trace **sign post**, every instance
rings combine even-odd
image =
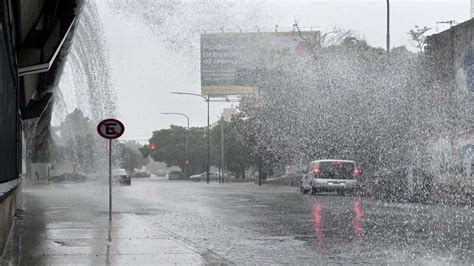
[[[112,139],[116,139],[123,135],[125,128],[122,122],[118,120],[114,119],[105,119],[98,124],[97,129],[98,134],[102,137],[109,140],[109,220],[112,221],[112,157]]]
[[[112,158],[111,160],[112,152],[112,139],[109,139],[109,221],[113,220],[112,219]]]

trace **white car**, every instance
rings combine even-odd
[[[207,172],[206,172],[199,174],[190,176],[190,180],[192,180],[196,182],[203,180],[203,181],[207,180]],[[209,171],[209,179],[212,180],[218,180],[219,176],[219,174],[220,173],[211,171],[210,173]]]
[[[121,184],[127,185],[131,185],[131,178],[129,174],[127,173],[125,169],[113,169],[112,172],[112,178],[114,182],[117,182]]]
[[[361,174],[361,170],[354,161],[348,160],[317,160],[309,163],[306,173],[302,178],[302,181],[300,189],[304,194],[310,191],[314,194],[319,192],[328,191],[335,191],[339,194],[343,194],[347,191],[354,191],[360,189],[359,178]]]

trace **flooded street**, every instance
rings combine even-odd
[[[114,187],[114,211],[112,224],[108,226],[106,194],[100,195],[104,191],[94,183],[38,185],[24,190],[25,208],[23,214],[21,258],[24,265],[31,261],[58,264],[62,262],[89,261],[94,264],[105,259],[115,265],[124,263],[155,264],[178,261],[182,264],[194,263],[201,264],[218,263],[227,264],[378,264],[382,263],[411,264],[468,263],[474,259],[473,234],[473,213],[471,208],[413,204],[390,204],[370,199],[330,194],[304,195],[291,187],[256,186],[252,183],[229,183],[222,185],[152,178],[134,179],[131,187]]]
[[[212,0],[107,0],[0,0],[0,265],[370,265],[474,265],[474,0],[337,0],[260,1]]]

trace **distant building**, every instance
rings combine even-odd
[[[427,54],[439,66],[438,70],[442,75],[439,76],[440,79],[454,81],[454,91],[465,97],[474,96],[474,42],[473,44],[474,37],[471,33],[474,28],[474,19],[472,19],[452,27],[449,29],[440,33],[427,37]]]
[[[426,56],[430,59],[431,75],[430,82],[433,89],[430,95],[432,102],[436,103],[437,109],[432,111],[432,118],[435,122],[431,132],[432,136],[429,147],[431,168],[437,170],[436,175],[446,182],[453,180],[453,176],[461,176],[473,179],[472,170],[473,161],[471,148],[474,144],[474,132],[472,127],[473,121],[474,107],[472,103],[474,99],[474,37],[472,33],[474,29],[474,19],[470,19],[449,29],[437,34],[427,37]],[[471,8],[474,7],[474,0],[471,0]]]
[[[219,121],[220,121],[222,117],[226,122],[231,122],[232,116],[238,112],[238,109],[233,107],[229,108],[224,108],[222,113],[221,114],[221,115],[217,121],[213,123],[211,123],[211,128],[215,127],[215,126],[219,125]]]
[[[238,109],[233,107],[229,108],[224,108],[224,109],[221,115],[223,117],[224,121],[229,122],[231,121],[232,116],[238,112]]]

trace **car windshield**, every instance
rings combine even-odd
[[[474,265],[474,0],[84,0],[0,0],[0,255],[0,265],[63,265],[67,264],[116,265],[353,265]],[[8,246],[6,236],[17,240]]]
[[[347,179],[352,179],[353,177],[354,170],[355,168],[354,163],[350,162],[332,161],[324,161],[314,164],[313,168],[319,169],[321,178],[326,178]]]
[[[114,169],[113,171],[112,169],[112,174],[115,175],[127,175],[127,174],[126,170],[122,169]]]

